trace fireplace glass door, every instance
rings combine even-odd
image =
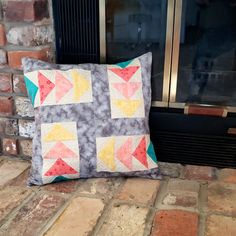
[[[186,104],[194,104],[223,107],[229,111],[236,112],[236,4],[236,0],[79,0],[52,0],[53,6],[56,39],[57,59],[58,63],[73,63],[96,62],[116,63],[134,58],[144,53],[151,51],[153,55],[152,72],[152,94],[153,106],[164,107],[184,108]]]
[[[230,107],[236,107],[236,16],[236,0],[177,0],[175,12],[175,26],[172,65],[172,71],[170,97],[170,105],[180,104],[192,103]]]
[[[131,59],[151,50],[153,57],[152,78],[153,96],[153,101],[162,101],[163,93],[163,83],[165,58],[166,40],[167,17],[168,7],[168,2],[175,2],[172,0],[171,1],[165,0],[130,0],[126,1],[122,0],[106,0],[105,4],[106,26],[105,34],[106,48],[106,63],[115,63]],[[174,5],[173,4],[169,6],[169,16]],[[168,85],[165,89],[169,90]],[[169,77],[166,72],[166,77]],[[171,61],[167,61],[168,64]],[[170,91],[166,91],[167,94]]]

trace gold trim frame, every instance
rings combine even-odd
[[[181,27],[182,9],[182,5],[183,1],[181,0],[177,0],[175,6],[175,11],[174,30],[173,44],[172,61],[171,77],[170,92],[170,96],[169,103],[176,102],[177,87],[178,77],[178,71],[179,59],[180,41]]]
[[[175,4],[175,0],[168,0],[167,12],[167,16],[166,35],[165,52],[164,67],[163,86],[163,91],[162,102],[166,103],[168,107],[169,98],[169,94],[171,73],[171,64],[172,54],[173,40],[174,20],[174,14]]]
[[[105,63],[106,59],[106,0],[99,0],[99,24],[100,48],[100,63]]]
[[[173,44],[174,14],[175,4],[175,0],[167,0],[167,17],[166,22],[167,20],[166,29],[165,51],[164,67],[163,80],[163,88],[162,101],[153,101],[152,106],[168,107],[169,95],[170,84],[171,68],[172,50]],[[105,63],[106,59],[106,7],[106,0],[99,0],[99,16],[100,38],[100,61],[101,63]]]

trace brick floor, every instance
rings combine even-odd
[[[132,235],[140,236],[236,236],[236,185],[234,169],[216,169],[211,167],[183,166],[179,164],[161,163],[161,172],[164,178],[160,180],[155,180],[136,178],[119,178],[76,180],[39,187],[27,187],[26,182],[30,164],[26,161],[21,161],[5,157],[0,157],[0,236],[36,236],[40,235],[49,236],[72,235],[87,236],[128,236]]]
[[[163,236],[172,235],[191,236],[197,236],[198,234],[198,214],[196,213],[180,210],[161,210],[156,213],[154,220],[154,224],[151,236]]]

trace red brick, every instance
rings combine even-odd
[[[5,29],[4,25],[0,24],[0,46],[4,46],[6,43],[6,38]]]
[[[11,93],[12,91],[12,76],[11,74],[1,73],[0,74],[0,92]]]
[[[17,140],[15,139],[8,138],[4,138],[3,141],[3,152],[8,155],[17,155],[18,151],[17,144]]]
[[[186,165],[184,169],[183,175],[185,179],[200,180],[204,180],[206,181],[215,179],[215,173],[216,169],[212,167],[204,166],[198,166],[190,165]]]
[[[218,177],[220,181],[226,182],[229,183],[235,183],[236,185],[236,169],[222,169],[220,172]]]
[[[34,51],[9,51],[8,54],[8,62],[10,67],[17,69],[21,69],[21,61],[23,57],[29,57],[41,60],[46,61],[49,59],[49,48],[45,48],[40,50]]]
[[[13,113],[13,101],[12,97],[0,97],[0,115],[12,115]]]
[[[62,197],[50,194],[43,194],[36,196],[23,207],[21,208],[8,226],[4,233],[6,235],[17,236],[22,235],[26,236],[39,235],[39,232],[44,225],[56,212],[59,208],[66,201]]]
[[[27,92],[24,80],[24,76],[22,75],[16,74],[14,75],[13,76],[13,89],[15,93],[19,93],[22,94],[27,95]]]
[[[77,190],[77,189],[79,182],[78,180],[70,180],[70,181],[54,183],[42,187],[44,190],[51,191],[59,192],[64,193],[71,193]]]
[[[49,16],[48,5],[48,1],[46,0],[17,0],[19,1],[13,0],[9,0],[6,2],[5,11],[5,16],[8,21],[24,21],[29,22],[33,21],[40,20],[46,17],[47,19]]]
[[[155,216],[154,221],[154,222],[151,236],[167,236],[171,235],[188,236],[197,236],[198,234],[198,215],[195,213],[179,210],[164,210],[157,212]]]

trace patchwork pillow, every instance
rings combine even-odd
[[[26,87],[35,111],[35,134],[33,140],[33,152],[31,173],[29,184],[40,185],[58,181],[79,178],[100,177],[135,176],[153,178],[158,178],[158,167],[155,152],[149,134],[149,114],[151,103],[151,87],[150,83],[152,54],[148,53],[132,60],[112,65],[85,64],[77,65],[62,65],[52,64],[29,58],[22,59]]]

